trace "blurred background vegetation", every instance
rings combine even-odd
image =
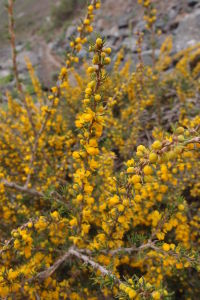
[[[80,13],[87,3],[87,0],[28,0],[17,0],[15,3],[15,11],[16,31],[17,35],[20,40],[29,36],[29,34],[41,33],[45,34],[50,30],[57,29],[65,24],[66,21],[68,24],[71,19],[76,15]],[[8,43],[7,20],[7,14],[5,9],[6,1],[4,0],[0,0],[0,35],[1,39],[0,43],[0,47]]]

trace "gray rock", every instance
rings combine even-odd
[[[39,59],[37,55],[37,53],[29,51],[22,51],[22,52],[18,54],[17,59],[18,67],[20,72],[21,72],[27,69],[26,66],[25,57],[28,57],[30,60],[33,66],[37,65],[39,63]]]
[[[87,53],[86,49],[83,48],[83,50],[82,48],[78,55],[80,59],[87,57]]]
[[[102,19],[98,19],[96,23],[94,24],[95,26],[98,30],[96,31],[100,31],[104,29],[104,21],[105,23],[104,19],[100,18]]]
[[[121,39],[113,37],[111,37],[107,39],[106,44],[113,48],[113,49],[118,50],[118,48],[116,48],[117,45]]]
[[[152,65],[152,51],[150,50],[145,50],[147,51],[143,51],[142,54],[142,58],[145,65]],[[160,53],[160,50],[158,49],[156,49],[155,52],[155,56],[157,59]]]
[[[150,50],[145,50],[147,51],[142,51],[142,58],[145,65],[147,65],[151,66],[152,64],[152,51]],[[138,62],[138,55],[136,54],[133,55],[133,60],[136,65]],[[157,49],[156,48],[155,53],[156,59],[159,56],[160,52],[161,51]]]
[[[187,0],[187,2],[188,6],[193,7],[200,2],[199,0]]]
[[[119,31],[117,26],[113,26],[112,28],[104,30],[102,34],[104,37],[108,38],[113,37],[118,38],[120,35]]]
[[[170,9],[170,10],[168,14],[169,19],[172,20],[178,15],[178,9],[177,8],[174,8]]]
[[[24,46],[24,44],[18,44],[16,47],[16,51],[19,52],[21,52],[23,50]]]
[[[127,13],[119,17],[118,22],[118,28],[120,29],[124,28],[128,28],[130,24],[132,24],[134,21],[133,15],[133,11],[130,11],[130,13]]]
[[[146,22],[143,20],[142,20],[138,22],[134,28],[134,33],[140,32],[144,32],[146,30],[145,26]]]
[[[2,69],[4,70],[0,70],[0,78],[2,78],[6,77],[10,75],[10,70],[6,69]]]
[[[136,39],[133,37],[127,37],[123,40],[122,45],[122,46],[131,51],[132,52],[136,51]]]
[[[180,51],[180,50],[193,45],[196,43],[200,42],[200,29],[199,31],[200,25],[200,9],[196,9],[193,13],[187,15],[181,20],[177,29],[175,33],[174,39],[174,43],[175,49],[176,51]]]
[[[166,31],[168,22],[163,18],[158,18],[156,21],[155,25],[157,29],[161,29],[162,31]]]
[[[131,35],[131,30],[128,28],[122,28],[124,29],[120,29],[119,32],[120,37],[127,37]]]
[[[12,67],[12,59],[11,58],[7,59],[5,57],[3,61],[3,56],[2,59],[0,62],[0,69],[4,69],[2,70],[7,69],[13,68]]]
[[[65,36],[67,40],[68,39],[73,35],[76,33],[76,26],[72,25],[70,25],[67,29]]]

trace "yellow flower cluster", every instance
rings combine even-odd
[[[81,71],[74,69],[74,62],[79,62],[79,52],[93,28],[94,11],[100,7],[100,1],[93,0],[88,6],[86,17],[78,28],[78,35],[70,41],[72,52],[68,55],[66,65],[61,69],[58,81],[49,94],[44,92],[28,59],[27,64],[35,94],[24,93],[23,98],[7,93],[8,104],[0,109],[0,194],[1,198],[0,215],[0,298],[5,299],[56,299],[93,300],[118,298],[122,300],[135,299],[172,299],[173,295],[185,299],[199,299],[200,259],[199,255],[200,243],[200,183],[200,116],[197,108],[200,85],[199,79],[200,71],[198,60],[200,50],[199,44],[172,56],[172,39],[168,37],[161,47],[160,55],[156,60],[153,54],[152,66],[144,65],[141,53],[142,34],[138,34],[138,64],[134,70],[131,61],[123,62],[124,52],[120,50],[115,61],[111,60],[111,49],[99,35],[88,45],[89,62],[82,62]],[[147,25],[153,35],[156,12],[150,0],[138,1],[144,6]],[[175,67],[166,71],[173,61],[177,62]]]

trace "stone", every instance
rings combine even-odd
[[[101,31],[105,28],[104,25],[105,21],[102,17],[101,19],[98,19],[95,24],[94,24],[96,28],[98,28],[99,31]]]
[[[24,46],[24,44],[20,44],[16,45],[16,50],[17,52],[21,52],[23,50]]]
[[[10,70],[6,69],[2,69],[4,70],[0,70],[0,78],[4,78],[10,75]]]
[[[119,31],[117,26],[114,26],[109,29],[104,30],[102,34],[104,37],[108,38],[113,37],[118,38],[120,35]]]
[[[0,62],[0,69],[11,69],[12,67],[12,59],[11,58],[7,59],[5,57],[3,61],[3,58]]]
[[[200,3],[200,1],[196,0],[187,0],[187,3],[189,7],[193,7],[198,4]]]
[[[86,57],[87,57],[87,53],[86,49],[82,48],[84,49],[81,49],[78,55],[79,58],[82,59]]]
[[[143,32],[147,29],[145,28],[146,22],[143,20],[142,20],[138,22],[134,28],[134,33],[141,32]]]
[[[122,46],[131,51],[131,52],[135,52],[136,50],[136,39],[133,37],[126,37],[122,42]]]
[[[157,29],[161,29],[163,31],[161,32],[166,32],[167,24],[168,23],[165,19],[161,17],[162,18],[158,18],[156,21],[155,25]]]
[[[177,7],[173,7],[175,8],[171,8],[168,14],[168,16],[170,20],[174,20],[178,14],[178,10]]]
[[[72,25],[70,25],[67,29],[65,36],[67,40],[68,39],[73,35],[76,33],[76,26]]]
[[[120,29],[124,28],[128,28],[129,26],[130,20],[133,16],[133,14],[131,11],[130,13],[120,16],[118,22],[118,28]]]
[[[131,35],[131,30],[128,28],[122,28],[124,29],[120,29],[119,32],[120,37],[127,37]]]
[[[188,14],[183,18],[181,19],[178,27],[176,31],[175,30],[174,42],[174,46],[176,51],[181,51],[179,50],[184,49],[197,43],[200,41],[200,29],[199,31],[200,25],[200,9],[198,9],[193,12],[194,13]]]
[[[27,69],[26,65],[25,58],[28,57],[34,67],[36,65],[40,62],[39,61],[38,57],[36,53],[31,51],[23,51],[19,53],[18,54],[17,58],[18,68],[20,72],[21,72]]]
[[[145,65],[152,65],[152,51],[150,50],[145,50],[147,51],[142,51],[142,58]],[[137,64],[138,62],[138,55],[136,54],[134,54],[133,59],[134,59],[134,63]],[[160,50],[156,49],[155,52],[155,56],[157,59],[160,53]]]

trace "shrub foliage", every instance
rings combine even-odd
[[[152,45],[152,66],[144,65],[141,53],[143,35],[138,32],[138,62],[134,67],[132,61],[123,62],[124,54],[122,48],[115,61],[111,61],[111,49],[99,35],[87,44],[89,34],[93,31],[92,23],[96,9],[100,8],[100,0],[90,2],[85,20],[77,27],[77,37],[72,39],[70,43],[72,50],[67,56],[66,65],[61,69],[58,80],[49,94],[43,91],[29,60],[27,64],[35,93],[29,96],[20,82],[16,63],[14,67],[18,90],[18,96],[7,93],[7,107],[0,110],[0,148],[1,154],[0,177],[0,192],[1,196],[0,219],[1,246],[0,253],[0,299],[75,299],[158,299],[198,299],[200,288],[200,264],[199,249],[200,207],[199,203],[200,189],[200,119],[198,107],[200,82],[199,44],[172,56],[172,40],[169,36],[161,46],[159,58],[155,58],[154,49]],[[156,11],[150,0],[138,1],[143,6],[147,29],[155,40],[157,33],[155,29]],[[81,69],[77,67],[79,53],[85,42],[90,56],[89,62],[83,59]],[[11,14],[12,0],[7,8]],[[14,36],[11,41],[14,48]],[[10,27],[12,33],[12,21]]]

